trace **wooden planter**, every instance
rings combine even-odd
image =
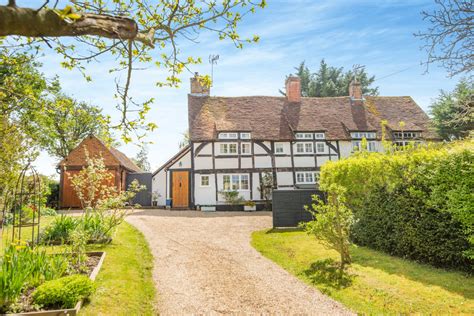
[[[75,308],[67,309],[48,310],[42,311],[37,311],[20,313],[6,314],[0,314],[6,316],[18,316],[22,315],[35,316],[76,316],[82,306],[83,302],[84,301],[80,301],[76,303]],[[89,276],[90,280],[95,280],[100,270],[102,265],[105,258],[106,252],[87,252],[86,254],[89,256],[100,256],[100,259],[97,265],[93,270]]]

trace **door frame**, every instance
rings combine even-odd
[[[170,173],[170,196],[172,200],[173,198],[173,173],[176,172],[188,172],[188,204],[187,208],[191,209],[193,207],[193,203],[191,199],[192,194],[191,193],[193,189],[192,182],[192,176],[191,178],[192,173],[192,169],[190,168],[185,168],[181,169],[169,169]],[[171,209],[182,209],[182,207],[175,208],[174,206],[173,199],[172,202]]]

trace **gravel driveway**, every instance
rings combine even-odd
[[[272,262],[259,254],[250,244],[250,235],[252,231],[271,227],[271,213],[265,212],[248,213],[238,212],[223,212],[207,213],[192,211],[147,210],[138,212],[128,217],[128,221],[143,232],[150,244],[155,261],[153,274],[158,293],[157,304],[157,311],[163,315],[202,314],[212,315],[219,314],[269,314],[273,315],[304,314],[349,314],[343,306],[300,281]]]

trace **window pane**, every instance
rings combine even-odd
[[[237,145],[235,144],[229,144],[229,153],[237,153]]]
[[[275,146],[275,152],[278,153],[283,153],[283,144],[279,143],[276,143]]]
[[[313,143],[305,143],[305,151],[308,153],[312,153],[313,151]]]
[[[369,143],[368,141],[368,151],[374,152],[375,150],[376,152],[376,143],[374,141],[370,141]]]
[[[320,153],[325,151],[325,145],[322,143],[317,143],[317,152]]]
[[[305,139],[312,139],[313,138],[313,134],[309,133],[305,133],[304,136]]]
[[[250,148],[251,148],[250,144],[248,143],[242,143],[242,145],[241,150],[243,154],[250,154],[251,152]]]
[[[224,153],[222,154],[228,153],[227,149],[227,147],[228,149],[227,144],[220,144],[220,153]]]
[[[228,175],[224,175],[223,178],[223,189],[226,191],[230,190],[230,176]]]
[[[209,186],[209,176],[201,176],[201,186]]]
[[[239,175],[232,175],[232,190],[239,190]]]
[[[229,133],[228,136],[229,139],[237,139],[238,137],[237,138],[237,133]]]
[[[299,172],[299,173],[296,174],[297,178],[297,182],[299,183],[303,183],[304,181],[304,173]]]
[[[353,147],[354,152],[355,151],[360,150],[360,141],[353,141],[352,143]]]
[[[249,176],[247,175],[241,175],[241,179],[240,188],[242,190],[248,190],[249,188]]]
[[[303,153],[304,151],[304,144],[302,143],[297,143],[297,153]]]
[[[313,177],[313,173],[308,172],[308,173],[305,174],[306,178],[307,179],[305,179],[307,183],[312,183],[314,182]]]
[[[241,139],[250,139],[250,133],[241,133],[240,135]]]

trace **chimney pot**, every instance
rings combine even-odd
[[[359,104],[362,104],[364,100],[363,97],[362,93],[362,89],[361,84],[356,80],[352,80],[349,86],[349,94],[352,102]]]
[[[286,95],[288,102],[301,102],[301,80],[299,77],[289,76],[286,80]]]
[[[195,72],[193,77],[190,79],[191,89],[191,94],[198,95],[209,96],[210,94],[210,88],[201,84],[201,83],[199,80],[199,73],[197,72]]]

